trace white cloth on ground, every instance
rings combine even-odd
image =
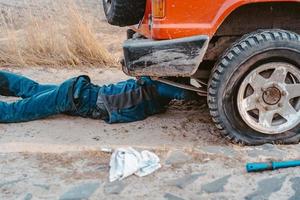
[[[127,148],[120,148],[114,151],[111,157],[110,164],[110,174],[109,176],[110,182],[117,180],[121,180],[129,176],[134,174],[140,177],[148,175],[152,173],[161,167],[160,163],[160,160],[158,156],[151,152],[146,150],[141,152],[141,153],[130,147]]]

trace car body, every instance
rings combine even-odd
[[[199,96],[207,96],[208,107],[213,121],[223,137],[234,143],[252,145],[257,145],[267,143],[277,143],[284,144],[299,143],[300,139],[300,0],[167,0],[102,0],[107,7],[109,24],[126,25],[139,24],[129,27],[128,38],[123,44],[124,54],[123,71],[127,74],[134,77],[147,76],[162,82],[198,92]],[[135,7],[131,11],[128,16],[128,9]]]
[[[293,29],[285,22],[292,18],[295,20],[300,17],[299,10],[300,0],[205,0],[201,1],[191,0],[174,0],[170,1],[166,0],[147,0],[145,13],[143,18],[138,25],[130,27],[141,37],[127,40],[124,44],[124,52],[125,64],[123,68],[125,73],[132,76],[173,76],[190,77],[194,75],[207,78],[210,73],[209,71],[217,59],[233,41],[244,34],[254,31],[260,28],[280,28],[300,30],[300,21],[293,22]],[[154,17],[152,8],[155,3],[163,2],[164,13],[162,17]],[[203,68],[199,68],[202,61],[206,61]],[[262,15],[262,19],[257,18]],[[196,74],[197,70],[201,72]],[[232,19],[237,19],[237,22]]]

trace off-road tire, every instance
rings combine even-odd
[[[145,11],[146,1],[147,0],[109,0],[110,3],[108,3],[108,0],[102,0],[103,4],[103,6],[106,17],[109,24],[122,27],[127,26],[133,25],[139,23],[139,22],[143,17]]]
[[[270,30],[262,30],[246,35],[236,42],[228,49],[226,51],[215,66],[210,77],[208,91],[208,104],[212,118],[220,132],[220,134],[231,142],[246,145],[258,145],[266,143],[276,143],[285,144],[298,143],[300,139],[300,129],[299,125],[291,130],[275,135],[260,133],[250,128],[242,119],[237,109],[236,97],[239,84],[249,71],[259,64],[264,64],[264,62],[272,62],[272,60],[284,60],[285,62],[289,62],[300,69],[300,36],[297,34],[289,31],[278,29],[272,29]]]

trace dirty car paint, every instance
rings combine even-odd
[[[157,41],[141,39],[132,39],[125,42],[124,47],[125,63],[124,72],[132,76],[190,76],[194,74],[202,60],[205,53],[207,49],[209,40],[208,36],[197,36],[187,38],[163,41]]]

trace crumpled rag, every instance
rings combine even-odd
[[[159,157],[153,153],[149,151],[145,150],[141,152],[136,151],[136,150],[131,147],[127,147],[129,148],[122,148],[116,149],[113,153],[111,157],[110,164],[110,173],[109,178],[111,183],[112,182],[117,180],[121,180],[129,176],[134,174],[140,177],[142,177],[148,175],[152,173],[161,167]]]

